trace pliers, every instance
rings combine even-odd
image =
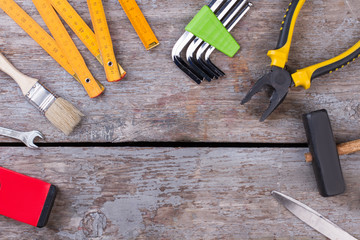
[[[268,87],[272,93],[269,106],[262,116],[260,120],[262,122],[283,102],[287,95],[289,88],[301,86],[306,89],[310,88],[312,80],[325,74],[334,72],[347,65],[360,56],[360,41],[343,53],[338,56],[326,61],[298,70],[294,73],[290,73],[285,67],[288,59],[294,29],[298,15],[306,0],[292,0],[285,14],[280,31],[280,35],[277,46],[275,50],[270,50],[267,55],[271,58],[271,68],[270,72],[259,79],[241,102],[242,105],[248,102],[253,96],[264,88]]]

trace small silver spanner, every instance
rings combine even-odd
[[[0,135],[12,138],[17,139],[23,142],[27,147],[32,148],[39,148],[33,142],[36,137],[38,137],[42,139],[44,139],[43,135],[38,131],[22,132],[17,131],[5,128],[0,127]]]

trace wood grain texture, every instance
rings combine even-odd
[[[299,200],[316,210],[354,236],[360,238],[360,212],[359,153],[342,159],[342,165],[347,188],[345,194],[325,199],[319,195],[311,166],[303,161],[303,154],[308,149],[286,149],[184,148],[44,148],[34,151],[19,147],[15,148],[0,148],[0,166],[34,177],[42,179],[57,186],[59,191],[47,228],[39,229],[0,216],[0,239],[9,239],[270,239],[326,239],[285,210],[270,195],[271,190],[278,190]]]
[[[1,88],[0,93],[0,121],[2,126],[20,130],[37,129],[44,133],[47,142],[117,142],[150,141],[261,142],[306,142],[301,120],[301,114],[324,108],[328,109],[336,137],[339,142],[355,139],[359,137],[360,122],[356,120],[360,117],[359,95],[360,91],[359,80],[360,65],[358,61],[336,73],[318,78],[310,90],[292,89],[285,102],[265,123],[258,123],[261,113],[266,109],[267,97],[260,93],[252,102],[245,106],[240,105],[241,100],[253,83],[267,71],[270,61],[266,55],[267,51],[275,47],[283,14],[290,0],[273,0],[253,1],[254,7],[232,32],[242,47],[241,51],[232,59],[218,52],[214,52],[213,61],[228,74],[225,78],[198,86],[186,77],[171,61],[171,49],[183,32],[186,25],[206,1],[187,1],[145,0],[138,3],[161,43],[156,49],[146,52],[117,0],[104,1],[117,58],[128,74],[124,80],[118,83],[106,83],[103,69],[73,34],[71,34],[93,73],[107,88],[104,95],[96,99],[90,100],[80,85],[76,82],[4,13],[0,11],[0,49],[20,70],[26,74],[39,79],[57,94],[69,100],[88,116],[70,138],[55,129],[28,104],[24,101],[18,88],[5,74],[0,73]],[[360,36],[359,20],[360,3],[356,0],[314,0],[306,2],[296,26],[292,50],[290,56],[289,65],[296,69],[325,60],[339,54],[357,42]],[[20,5],[44,27],[44,24],[31,1],[17,0]],[[74,1],[69,1],[90,26],[90,17],[84,1]],[[0,137],[1,142],[14,141]]]
[[[270,61],[266,56],[267,51],[275,47],[282,18],[290,0],[253,0],[255,6],[232,32],[242,47],[240,52],[232,59],[218,52],[213,53],[212,60],[228,74],[225,78],[198,86],[185,76],[171,61],[171,50],[186,25],[206,1],[152,0],[137,1],[161,43],[156,49],[146,51],[117,0],[103,1],[107,16],[117,58],[128,74],[120,83],[106,83],[103,69],[74,34],[70,32],[95,77],[101,81],[107,89],[104,95],[96,99],[89,99],[80,85],[76,82],[0,9],[0,50],[23,73],[39,79],[57,94],[69,100],[88,116],[69,138],[56,130],[24,99],[15,83],[6,74],[0,73],[0,126],[21,130],[39,129],[46,137],[45,142],[120,142],[157,141],[295,143],[305,142],[306,138],[301,121],[301,114],[324,108],[328,110],[337,142],[342,142],[359,138],[360,112],[359,60],[336,73],[319,78],[308,91],[293,88],[285,102],[264,124],[258,122],[268,97],[260,93],[249,105],[241,106],[240,101],[254,82],[267,71]],[[281,191],[307,204],[356,237],[360,239],[360,212],[359,154],[342,157],[342,165],[347,187],[346,193],[337,197],[323,198],[319,195],[311,165],[304,162],[303,155],[308,149],[298,148],[137,148],[127,147],[121,148],[45,147],[35,151],[20,147],[0,147],[0,166],[55,184],[60,190],[47,228],[39,229],[0,216],[0,239],[229,239],[326,239],[288,212],[269,195],[272,190]],[[294,69],[308,66],[339,54],[357,42],[360,36],[359,23],[360,0],[312,0],[305,3],[296,27],[289,63]],[[68,0],[90,26],[90,17],[85,1]],[[40,25],[45,26],[31,1],[16,0]],[[0,137],[0,143],[16,141]]]

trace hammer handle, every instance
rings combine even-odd
[[[360,139],[358,140],[356,140],[344,143],[337,145],[338,154],[341,156],[341,155],[345,155],[354,153],[360,151]],[[306,153],[305,156],[306,162],[312,162],[313,159],[311,153]]]

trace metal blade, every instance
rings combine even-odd
[[[278,192],[274,191],[271,193],[274,198],[292,213],[301,220],[328,238],[332,240],[358,240],[349,234],[333,223],[312,209],[298,201],[290,197]]]

